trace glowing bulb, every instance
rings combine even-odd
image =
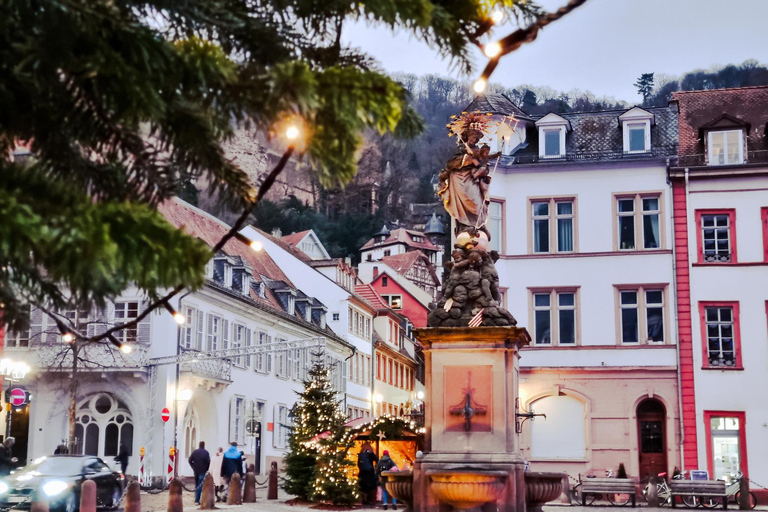
[[[491,19],[494,24],[497,24],[501,22],[504,16],[504,13],[500,10],[496,10],[491,14]]]
[[[299,129],[295,126],[289,126],[286,131],[285,136],[290,140],[296,139],[299,135]]]
[[[76,339],[75,338],[74,334],[70,333],[64,333],[62,336],[62,340],[67,343],[70,343],[74,341]]]
[[[173,316],[173,317],[177,324],[181,325],[185,323],[186,319],[184,315],[178,312],[176,312]]]
[[[178,400],[183,401],[188,401],[191,399],[192,395],[192,390],[190,389],[182,389],[184,390],[180,390],[178,396]]]
[[[483,78],[480,78],[474,83],[473,88],[476,93],[481,93],[485,90],[487,85],[487,81]]]
[[[130,354],[133,350],[132,346],[129,344],[122,344],[120,348],[121,352],[125,353],[126,354]]]
[[[502,50],[501,45],[497,42],[492,42],[484,46],[484,53],[488,58],[492,58],[496,57],[500,54]]]
[[[420,392],[417,392],[417,397],[419,400],[423,400],[424,396],[424,393],[422,391],[418,391]]]
[[[249,245],[252,250],[257,252],[262,250],[263,249],[263,245],[260,241],[256,240],[253,240]]]

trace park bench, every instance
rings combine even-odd
[[[670,492],[672,507],[675,508],[675,497],[679,496],[683,497],[688,496],[692,496],[697,498],[714,497],[719,497],[722,501],[723,509],[727,509],[727,505],[728,499],[726,491],[726,485],[724,481],[716,480],[672,480],[670,483]]]
[[[593,495],[597,497],[600,495],[609,495],[626,494],[631,496],[632,506],[636,507],[636,493],[635,480],[628,478],[585,478],[581,484],[581,492],[582,496]],[[582,501],[586,504],[591,503],[585,499]]]

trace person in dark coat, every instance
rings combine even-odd
[[[9,436],[0,446],[0,476],[8,476],[18,460],[12,455],[12,447],[15,443],[15,438]]]
[[[120,465],[122,474],[125,475],[127,470],[129,459],[129,453],[126,445],[122,445],[117,456],[116,455],[115,459]]]
[[[358,459],[357,463],[359,472],[358,479],[358,484],[361,491],[363,505],[373,505],[376,501],[375,496],[377,485],[377,480],[376,469],[377,458],[370,444],[365,442],[362,447],[361,451],[358,455]]]
[[[210,467],[210,463],[211,461],[209,452],[205,448],[205,442],[201,441],[199,444],[199,448],[193,451],[188,460],[189,464],[193,471],[196,485],[195,494],[195,503],[199,505],[201,496],[203,480]]]
[[[383,471],[397,470],[398,469],[396,464],[389,455],[388,450],[384,450],[383,454],[377,465],[377,473],[380,478]],[[389,495],[384,484],[381,482],[382,490],[383,511],[388,509],[388,501]],[[397,502],[393,495],[392,498],[393,510],[397,510]]]
[[[240,474],[241,478],[243,477],[242,464],[242,455],[237,449],[237,443],[232,441],[230,448],[224,453],[222,462],[221,471],[222,483],[228,487],[231,477],[236,473]],[[227,490],[224,495],[228,495]]]

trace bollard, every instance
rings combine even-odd
[[[85,480],[81,487],[80,508],[80,512],[96,512],[96,498],[97,486],[93,480]]]
[[[183,502],[182,495],[183,485],[179,478],[173,478],[170,483],[169,488],[169,495],[168,499],[167,512],[183,512]]]
[[[749,510],[752,508],[751,503],[751,497],[749,487],[749,480],[743,475],[740,481],[739,488],[738,504],[740,510]]]
[[[657,485],[657,481],[655,476],[651,476],[649,480],[648,487],[648,491],[646,497],[647,502],[649,507],[660,507],[659,498]]]
[[[277,462],[273,461],[271,464],[271,467],[268,479],[268,487],[267,500],[274,500],[278,499],[278,467]]]
[[[227,505],[242,505],[242,490],[241,479],[239,473],[235,473],[230,477],[229,489],[228,494]]]
[[[128,485],[126,490],[124,512],[141,512],[140,486],[137,480],[132,480]]]
[[[211,510],[215,508],[215,493],[214,486],[213,477],[209,471],[205,476],[202,485],[202,490],[200,502],[200,509],[205,510]]]
[[[46,497],[41,493],[39,492],[35,494],[35,498],[32,502],[30,512],[49,512],[49,505]]]
[[[256,478],[254,473],[249,471],[245,477],[244,485],[243,502],[246,503],[256,503]]]

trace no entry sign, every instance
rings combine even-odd
[[[166,407],[162,409],[161,413],[161,417],[164,422],[167,422],[170,418],[170,412],[168,408]]]
[[[21,388],[13,388],[10,392],[10,402],[13,407],[20,407],[26,405],[28,402],[28,394],[25,389]]]

